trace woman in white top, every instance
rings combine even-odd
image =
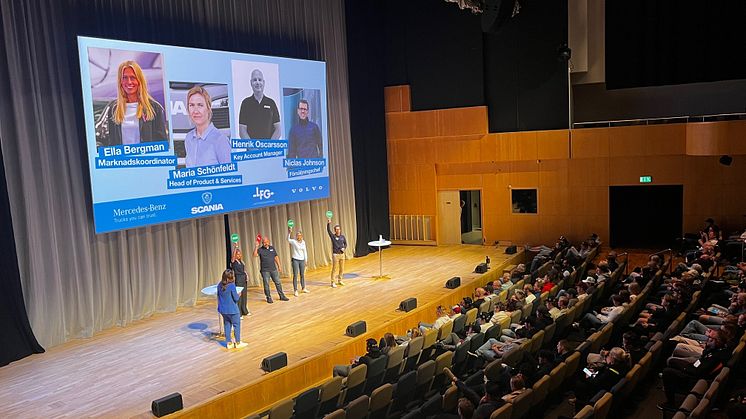
[[[302,292],[307,293],[311,292],[305,287],[305,277],[304,275],[307,256],[306,242],[304,241],[302,232],[297,232],[295,240],[292,236],[292,228],[288,228],[288,241],[291,247],[291,254],[293,277],[294,296],[299,296],[297,278],[300,277]]]

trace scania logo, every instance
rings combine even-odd
[[[222,203],[218,203],[210,204],[213,197],[211,192],[204,192],[201,196],[202,202],[206,205],[200,206],[196,206],[191,208],[191,214],[193,215],[225,210]]]
[[[268,199],[269,199],[275,194],[269,189],[261,189],[257,186],[255,192],[253,195],[254,198],[259,198],[259,200]]]

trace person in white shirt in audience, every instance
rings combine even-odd
[[[437,318],[433,324],[424,323],[420,322],[419,326],[423,333],[427,329],[434,329],[438,330],[445,324],[450,321],[451,321],[451,317],[446,313],[446,308],[440,305],[436,309],[436,314]]]
[[[590,328],[599,329],[616,318],[621,315],[624,309],[621,297],[615,294],[611,296],[613,306],[609,307],[605,307],[601,309],[601,313],[587,313],[580,322],[586,328]]]
[[[294,296],[299,296],[298,287],[298,275],[300,278],[302,292],[307,293],[311,292],[306,288],[305,281],[305,268],[307,261],[307,253],[306,242],[304,241],[302,232],[298,231],[295,238],[292,237],[292,228],[288,228],[288,239],[291,249],[291,254],[293,277]]]

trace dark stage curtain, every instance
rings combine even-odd
[[[23,296],[10,208],[10,203],[5,175],[2,151],[0,150],[0,309],[0,330],[2,334],[2,345],[0,345],[0,367],[35,353],[41,353],[45,351],[37,341],[30,326],[24,302]],[[7,78],[0,65],[0,89],[6,91]],[[8,122],[0,119],[0,128]],[[2,33],[0,33],[0,44],[2,44]]]
[[[357,241],[355,256],[363,256],[375,249],[366,245],[369,241],[378,239],[379,234],[388,239],[390,230],[389,220],[388,173],[383,91],[384,85],[385,56],[383,43],[379,37],[383,32],[384,13],[389,12],[374,1],[346,0],[347,51],[349,86],[349,102],[357,226]]]

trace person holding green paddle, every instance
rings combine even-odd
[[[292,231],[294,224],[294,220],[288,220],[288,239],[291,249],[291,256],[293,276],[294,295],[297,297],[299,295],[298,286],[298,277],[299,275],[303,294],[311,292],[306,288],[305,281],[305,267],[307,260],[307,252],[306,243],[303,239],[303,235],[301,231],[297,232],[294,239],[292,235]]]

